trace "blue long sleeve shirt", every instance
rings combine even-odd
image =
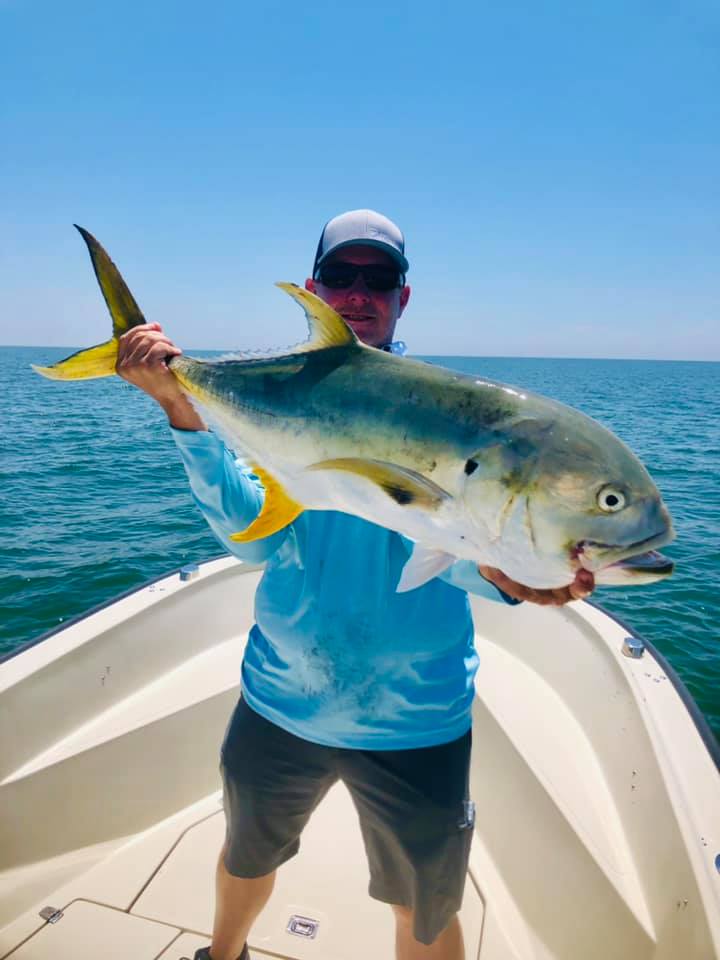
[[[228,535],[245,529],[259,513],[264,499],[263,485],[248,471],[243,469],[214,433],[173,430],[194,498],[221,544],[244,561],[266,563],[255,597],[255,623],[249,635],[242,666],[242,693],[250,706],[267,719],[301,738],[329,746],[374,750],[422,747],[448,742],[464,734],[469,727],[477,659],[467,590],[502,602],[501,592],[481,577],[472,563],[460,560],[440,576],[405,594],[395,590],[413,545],[397,533],[358,518],[336,511],[306,511],[287,527],[268,538],[245,544],[231,542]]]

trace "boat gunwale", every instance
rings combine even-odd
[[[716,769],[720,774],[720,744],[689,690],[674,668],[656,646],[633,628],[623,619],[610,611],[596,600],[587,598],[584,602],[596,609],[641,642],[665,673],[686,709],[691,720]],[[106,600],[30,640],[16,648],[0,655],[0,666],[64,630],[74,626],[116,603],[157,583],[180,573],[183,568],[193,561],[187,561],[178,567],[136,585]],[[199,567],[233,556],[227,552],[221,552],[198,562]],[[249,565],[253,570],[257,569],[256,565]]]
[[[684,682],[664,655],[658,650],[656,646],[633,628],[623,619],[614,614],[596,600],[587,599],[584,601],[620,626],[631,636],[641,641],[645,647],[665,673],[686,709],[718,773],[720,773],[720,743],[714,734],[708,722]]]
[[[36,637],[9,651],[0,654],[0,666],[14,658],[38,645],[64,630],[76,625],[118,602],[123,600],[157,583],[180,573],[183,568],[195,562],[187,560],[181,565],[154,577],[148,579],[119,593],[46,631]],[[198,563],[198,567],[232,556],[229,552],[222,552],[206,558]]]

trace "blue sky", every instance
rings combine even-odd
[[[396,220],[406,233],[413,296],[399,331],[414,353],[485,355],[720,359],[720,9],[711,2],[499,3],[313,3],[57,2],[0,1],[0,344],[78,345],[104,340],[110,325],[74,221],[93,231],[115,259],[149,320],[158,320],[184,349],[280,347],[305,337],[302,315],[272,281],[305,280],[323,222],[345,209],[373,206]]]

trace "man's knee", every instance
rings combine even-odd
[[[396,920],[399,925],[406,926],[412,926],[414,913],[411,908],[394,904],[390,904],[395,915]]]
[[[399,933],[410,936],[414,941],[416,938],[414,934],[415,924],[415,915],[412,908],[395,904],[391,904],[392,909],[395,917]],[[445,927],[436,934],[431,942],[433,943],[445,934],[450,935],[450,931],[459,921],[457,913],[454,913],[449,919]],[[421,940],[426,945],[431,945]]]

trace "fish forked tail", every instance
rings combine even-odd
[[[75,225],[86,242],[96,276],[113,321],[113,335],[111,339],[103,343],[75,353],[53,365],[46,367],[32,365],[36,372],[50,379],[63,380],[89,379],[115,375],[119,337],[132,328],[147,322],[117,268],[104,249],[90,233],[81,227]]]

